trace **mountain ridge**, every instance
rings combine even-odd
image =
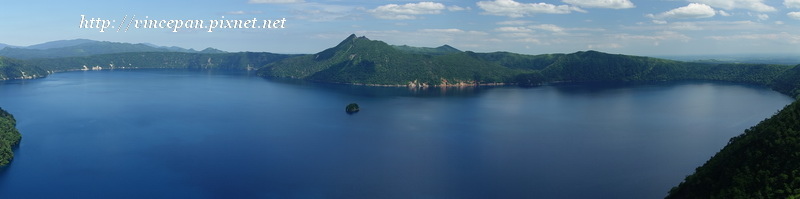
[[[176,52],[199,53],[225,53],[217,49],[210,48],[200,51],[192,49],[186,49],[174,46],[170,47],[141,43],[137,44],[105,41],[98,41],[86,39],[73,39],[71,40],[60,40],[42,43],[29,46],[19,47],[9,46],[4,48],[0,48],[0,56],[9,57],[17,59],[55,58],[72,57],[88,56],[104,54],[134,52]]]
[[[612,54],[589,50],[566,54],[525,55],[507,52],[478,53],[470,51],[431,52],[436,48],[407,47],[390,45],[383,42],[352,34],[337,45],[312,55],[295,57],[275,62],[261,68],[258,74],[267,77],[291,78],[333,83],[406,86],[451,86],[517,84],[531,86],[551,82],[630,82],[686,80],[715,80],[769,85],[779,74],[793,67],[786,65],[754,64],[718,64],[685,62],[640,56]]]
[[[428,52],[420,52],[419,49],[411,50],[398,49],[382,41],[371,40],[363,36],[359,37],[353,33],[337,45],[314,54],[295,57],[275,62],[261,68],[258,73],[263,76],[303,79],[322,82],[376,85],[441,85],[495,83],[508,82],[515,72],[511,69],[502,67],[496,64],[481,61],[465,52],[438,54],[434,55]]]

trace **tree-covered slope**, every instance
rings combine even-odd
[[[777,91],[787,94],[796,98],[800,100],[800,65],[798,65],[793,68],[784,72],[778,76],[771,82],[770,86]]]
[[[448,45],[444,45],[439,47],[434,48],[422,47],[416,47],[405,45],[398,45],[400,46],[393,45],[392,47],[398,50],[407,52],[425,54],[433,55],[437,55],[454,53],[463,52],[453,47]]]
[[[720,151],[703,165],[697,168],[694,174],[690,175],[679,185],[671,190],[668,198],[716,198],[733,199],[740,198],[744,199],[755,198],[800,198],[800,101],[795,101],[770,118],[747,130],[742,134],[731,139],[729,143]]]
[[[1,108],[0,109],[0,166],[7,165],[14,157],[12,149],[17,145],[21,139],[21,135],[16,128],[16,121],[12,115]]]
[[[284,77],[326,82],[344,83],[394,85],[423,84],[439,85],[444,84],[465,83],[469,84],[480,83],[494,83],[510,81],[518,71],[493,63],[482,61],[475,53],[467,52],[457,52],[437,54],[423,53],[407,50],[402,50],[380,41],[372,40],[354,35],[350,35],[349,37],[336,46],[314,54],[285,59],[268,65],[260,70],[259,74],[270,77]]]
[[[0,80],[19,79],[29,79],[43,77],[47,76],[48,72],[40,67],[34,66],[27,63],[23,61],[9,58],[5,57],[0,57]]]
[[[49,71],[59,71],[80,70],[85,68],[100,67],[104,69],[118,68],[167,68],[190,69],[215,69],[246,70],[255,69],[263,66],[269,63],[293,56],[293,55],[266,53],[247,52],[235,53],[216,53],[212,54],[202,53],[158,52],[136,52],[130,53],[105,54],[82,57],[74,57],[26,60],[27,63],[43,68]]]
[[[481,60],[501,65],[510,68],[532,70],[541,70],[546,68],[554,63],[561,58],[565,56],[565,54],[551,54],[533,55],[529,55],[506,52],[493,52],[489,53],[475,53]]]
[[[703,80],[716,80],[767,85],[776,77],[790,68],[790,66],[761,64],[711,64],[684,62],[647,57],[609,54],[595,51],[585,51],[559,56],[555,62],[543,69],[542,73],[552,81],[582,82],[645,81]]]

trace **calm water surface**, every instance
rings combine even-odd
[[[275,81],[244,74],[222,74],[209,72],[144,70],[140,71],[95,71],[59,73],[44,79],[0,82],[0,106],[16,115],[23,138],[12,165],[0,170],[0,198],[659,198],[725,145],[729,139],[774,113],[793,99],[761,87],[716,82],[685,82],[637,85],[559,85],[526,89],[513,87],[411,91],[405,88],[377,88]],[[359,103],[363,111],[352,115],[345,114],[344,107],[351,102]]]

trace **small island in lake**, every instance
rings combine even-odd
[[[361,110],[360,109],[358,105],[359,104],[353,103],[346,105],[346,111],[348,114],[352,114],[357,112]]]

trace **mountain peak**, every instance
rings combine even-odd
[[[445,52],[461,52],[461,50],[455,48],[449,45],[446,44],[436,48],[438,50]]]
[[[370,40],[364,36],[360,36],[359,38],[356,34],[351,34],[345,39],[336,46],[341,46],[346,44],[350,44],[353,43],[358,40],[364,39],[368,41]]]
[[[345,40],[352,40],[358,37],[357,36],[356,34],[352,34],[348,36]]]

